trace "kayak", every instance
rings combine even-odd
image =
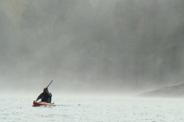
[[[39,102],[33,101],[33,105],[31,106],[36,107],[41,107],[42,106],[46,107],[49,106],[47,107],[54,106],[56,105],[53,103],[41,102]]]

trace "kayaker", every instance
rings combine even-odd
[[[37,97],[36,101],[38,101],[40,98],[42,102],[52,103],[51,102],[52,98],[52,94],[48,91],[48,87],[47,87],[45,88],[44,88],[42,93]]]

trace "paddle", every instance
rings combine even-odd
[[[52,84],[53,80],[51,80],[47,86],[46,88],[47,88]]]

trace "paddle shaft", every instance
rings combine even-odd
[[[51,80],[49,84],[48,84],[46,88],[47,88],[52,84],[53,80]]]

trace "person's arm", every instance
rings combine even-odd
[[[37,97],[36,101],[37,101],[43,97],[43,93],[42,93]]]

